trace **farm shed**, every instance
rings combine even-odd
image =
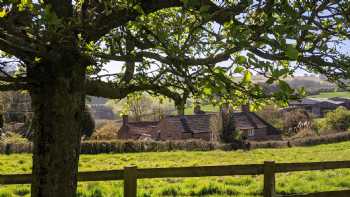
[[[322,117],[328,112],[336,109],[337,108],[342,106],[348,108],[346,109],[350,109],[350,101],[349,99],[334,97],[336,98],[325,99],[307,98],[290,102],[289,104],[289,108],[298,108],[303,109],[317,117]]]
[[[238,132],[235,134],[239,134],[240,138],[242,139],[258,141],[263,140],[280,140],[281,138],[281,132],[277,129],[268,123],[256,114],[256,113],[244,110],[241,111],[243,112],[232,112],[231,116],[230,116],[234,126],[234,132]]]

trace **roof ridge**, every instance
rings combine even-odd
[[[251,112],[244,112],[244,114],[247,118],[248,120],[254,127],[256,130],[258,127],[258,126],[250,115],[255,113]]]

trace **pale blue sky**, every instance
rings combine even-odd
[[[112,61],[106,65],[105,68],[108,72],[104,71],[105,72],[101,72],[101,74],[112,73],[122,72],[121,71],[123,63],[123,62]],[[346,42],[345,40],[343,44],[338,46],[340,51],[350,56],[350,40],[347,40]],[[297,75],[312,74],[307,72],[306,72],[302,70],[299,70],[294,74]],[[223,66],[232,64],[230,63],[232,62],[226,61],[225,62],[221,62],[217,64],[219,65],[223,65]]]

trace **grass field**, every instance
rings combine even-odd
[[[337,97],[350,98],[350,92],[323,92],[325,93],[321,93],[318,95],[313,95],[309,97],[311,98],[328,98]]]
[[[323,161],[348,160],[350,153],[350,142],[344,142],[335,144],[305,147],[278,149],[259,149],[251,151],[236,151],[226,152],[222,151],[200,152],[174,152],[152,153],[114,154],[82,155],[79,166],[81,171],[119,169],[126,165],[135,164],[140,168],[151,167],[197,166],[202,165],[215,165],[246,164],[261,163],[265,160],[274,160],[277,162],[300,162]],[[262,190],[263,176],[234,176],[232,177],[216,177],[186,178],[146,179],[138,181],[138,196],[261,196]],[[312,172],[301,172],[282,174],[277,174],[277,192],[285,194],[304,193],[320,191],[350,189],[350,170],[341,170],[318,171]],[[111,196],[122,196],[122,181],[108,181],[102,182],[79,183],[78,196],[90,197]],[[15,154],[13,155],[0,155],[0,173],[4,174],[19,173],[27,173],[31,171],[31,154]],[[30,190],[30,185],[16,185],[12,186],[0,186],[0,197],[19,196],[29,196]]]

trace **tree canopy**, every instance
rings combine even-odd
[[[87,68],[88,80],[86,84],[87,94],[112,98],[122,98],[134,91],[150,91],[156,94],[161,94],[179,101],[189,94],[199,94],[212,95],[216,93],[235,98],[245,98],[248,94],[253,98],[272,98],[271,95],[264,95],[260,88],[250,83],[252,72],[261,74],[267,77],[267,83],[277,82],[283,91],[272,96],[283,100],[287,93],[294,93],[280,78],[293,74],[299,68],[326,75],[329,79],[334,80],[348,77],[349,56],[339,51],[339,45],[349,38],[349,4],[345,1],[304,2],[294,1],[224,1],[220,2],[204,1],[105,1],[101,3],[94,1],[80,1],[58,5],[50,1],[35,2],[29,1],[2,1],[1,19],[2,81],[1,90],[25,89],[34,83],[26,74],[26,67],[37,64],[45,57],[56,56],[47,51],[53,39],[62,44],[67,31],[72,32],[76,40],[75,47],[79,48],[84,63]],[[125,62],[122,72],[108,74],[110,80],[106,83],[98,74],[110,60]],[[6,73],[6,67],[16,64],[24,68],[15,76]],[[234,73],[243,75],[240,81],[234,79]],[[231,65],[220,65],[220,62],[230,60]]]

